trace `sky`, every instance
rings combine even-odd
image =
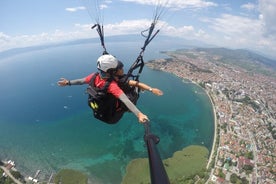
[[[276,0],[0,0],[0,52],[13,48],[24,47],[55,43],[86,38],[98,37],[96,30],[91,30],[91,26],[98,22],[104,24],[105,36],[129,34],[138,34],[150,25],[156,12],[160,13],[160,18],[157,24],[158,28],[161,28],[160,35],[165,35],[199,41],[219,47],[224,47],[234,49],[250,49],[261,53],[276,60]]]

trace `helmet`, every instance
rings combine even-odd
[[[102,71],[104,72],[108,72],[112,70],[116,70],[119,62],[120,61],[113,56],[109,54],[105,54],[107,55],[103,55],[98,58],[97,63],[97,68]]]

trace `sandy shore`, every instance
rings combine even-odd
[[[211,152],[209,156],[208,164],[207,164],[206,168],[208,169],[213,158],[214,150],[216,146],[217,132],[217,123],[216,112],[215,105],[209,93],[207,93],[209,92],[205,90],[205,91],[209,98],[212,105],[213,110],[214,122],[214,134],[212,147]]]

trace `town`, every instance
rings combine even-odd
[[[214,111],[216,122],[216,128],[212,152],[209,159],[209,163],[207,167],[210,167],[211,173],[208,183],[249,183],[253,184],[257,183],[268,184],[276,183],[276,96],[275,92],[276,88],[276,77],[270,76],[259,73],[253,73],[239,66],[221,62],[222,58],[218,55],[210,54],[208,52],[195,50],[181,50],[183,51],[163,52],[171,58],[154,60],[147,63],[147,66],[154,69],[172,73],[186,81],[193,82],[203,87],[210,97],[214,107]]]

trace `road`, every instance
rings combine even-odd
[[[24,184],[15,178],[13,176],[10,172],[9,170],[2,166],[0,166],[3,171],[17,184]]]

